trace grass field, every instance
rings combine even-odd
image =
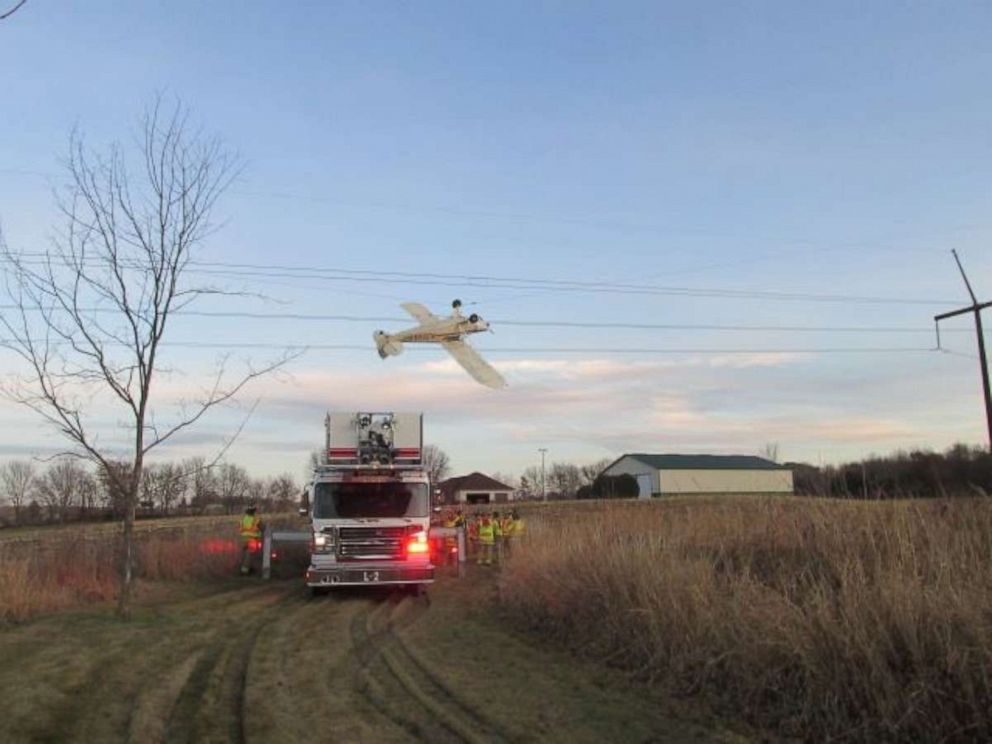
[[[113,540],[101,530],[53,531],[0,545],[0,740],[283,741],[314,737],[314,731],[331,731],[343,741],[631,741],[787,739],[857,741],[982,741],[992,739],[992,502],[979,499],[892,503],[738,497],[721,499],[524,505],[528,534],[499,569],[470,567],[466,579],[442,576],[426,603],[385,593],[346,592],[308,602],[299,578],[277,582],[231,581],[236,554],[235,529],[227,519],[146,531],[140,539],[138,608],[133,623],[119,623],[111,613]],[[299,565],[288,564],[285,576],[299,575]],[[715,722],[733,722],[734,735]]]
[[[0,622],[23,620],[36,614],[108,600],[114,596],[118,585],[114,554],[118,547],[119,525],[101,523],[5,531],[13,533],[0,540]],[[135,527],[137,575],[141,581],[139,588],[146,591],[150,583],[165,581],[196,581],[233,575],[239,556],[237,517],[207,517],[151,520],[137,523]],[[267,518],[274,524],[296,523],[296,515],[278,515]]]
[[[803,738],[875,741],[976,741],[992,739],[990,671],[992,667],[992,503],[986,500],[874,503],[742,497],[701,501],[584,504],[582,509],[532,510],[530,536],[501,575],[501,602],[523,626],[677,696],[703,698],[765,729]]]
[[[0,630],[0,741],[158,742],[163,741],[258,742],[317,741],[389,743],[398,742],[546,742],[745,741],[742,737],[673,707],[646,690],[632,687],[622,677],[511,631],[498,620],[495,571],[474,568],[464,580],[442,575],[427,600],[382,591],[347,591],[315,599],[309,598],[298,581],[216,581],[160,585],[156,594],[141,601],[131,623],[120,623],[104,606],[52,614]]]

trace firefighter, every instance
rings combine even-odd
[[[465,557],[468,558],[478,554],[479,550],[478,546],[479,534],[478,535],[479,519],[475,514],[466,520],[466,535],[468,543],[467,548],[470,554]]]
[[[525,532],[525,522],[519,513],[515,508],[511,513],[513,527],[511,535],[517,541]]]
[[[261,539],[262,533],[262,524],[260,519],[256,514],[257,508],[254,503],[249,503],[244,514],[241,519],[239,528],[242,547],[241,551],[242,555],[240,569],[241,575],[248,575],[251,570],[251,555]]]
[[[457,536],[448,535],[443,539],[444,563],[447,565],[457,562]],[[458,517],[454,511],[449,510],[446,515],[441,525],[445,528],[456,528],[458,525]]]
[[[505,528],[505,521],[503,515],[498,511],[494,510],[492,513],[492,520],[494,524],[494,531],[496,548],[495,549],[495,554],[497,562],[501,562],[504,556],[504,551],[506,535]]]
[[[508,558],[511,552],[511,547],[514,539],[515,521],[511,512],[507,512],[501,519],[502,545],[503,555]]]
[[[478,534],[479,550],[478,565],[491,565],[493,561],[493,557],[495,538],[494,524],[489,515],[483,514],[480,519],[478,525]]]

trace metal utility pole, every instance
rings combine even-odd
[[[992,451],[992,391],[990,385],[986,356],[981,311],[992,306],[992,301],[979,303],[974,293],[955,250],[951,250],[961,274],[968,292],[972,300],[972,304],[963,308],[934,316],[937,335],[937,348],[940,349],[939,321],[952,317],[970,312],[974,314],[978,346],[981,373],[989,439],[989,447]]]
[[[545,456],[547,452],[547,448],[539,448],[539,452],[541,453],[541,481],[542,497],[542,501],[546,502],[547,498],[546,496],[545,475]]]

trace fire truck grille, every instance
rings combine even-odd
[[[388,560],[399,559],[403,557],[403,541],[406,531],[404,527],[342,527],[339,532],[339,543],[338,554],[341,559],[364,560]]]

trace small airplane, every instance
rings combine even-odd
[[[402,353],[404,343],[438,343],[478,382],[488,387],[497,389],[504,388],[507,384],[501,375],[480,356],[476,350],[463,340],[464,335],[490,330],[490,324],[474,312],[466,317],[461,312],[461,301],[456,299],[452,302],[453,313],[448,317],[440,317],[433,314],[422,304],[410,302],[400,304],[420,324],[415,327],[392,334],[377,329],[373,335],[379,355],[384,358]]]

